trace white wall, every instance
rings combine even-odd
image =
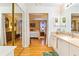
[[[22,37],[22,41],[23,47],[28,47],[29,45],[29,25],[28,27],[29,23],[28,24],[29,20],[27,20],[27,15],[28,17],[27,11],[29,10],[25,9],[28,7],[24,6],[26,5],[21,3],[20,5],[18,2],[18,6],[21,8],[22,12],[22,34],[23,32]]]
[[[26,46],[28,47],[30,43],[30,38],[29,25],[29,13],[48,13],[48,39],[47,37],[48,41],[47,43],[49,47],[51,47],[50,40],[51,42],[50,37],[51,32],[53,32],[55,30],[53,26],[54,17],[59,17],[60,16],[59,11],[59,7],[58,9],[55,5],[55,7],[51,6],[46,6],[40,5],[42,6],[32,5],[28,6],[30,5],[26,5],[26,19],[24,27],[27,27],[25,29],[27,30],[24,30],[26,36],[25,37]]]
[[[3,35],[4,31],[3,33],[3,24],[1,23],[3,23],[2,19],[3,21],[2,17],[2,13],[11,13],[11,6],[10,5],[8,6],[0,6],[0,45],[3,45],[5,40],[4,36]]]
[[[0,20],[0,45],[3,45],[3,38],[2,40],[3,36],[2,38],[2,31],[1,33],[2,29],[1,27],[2,27],[1,23],[1,19]],[[0,17],[1,18],[1,14]]]

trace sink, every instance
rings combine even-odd
[[[73,44],[79,46],[79,38],[77,38],[74,36],[72,35],[74,34],[69,35],[61,34],[59,34],[59,37],[64,40]]]

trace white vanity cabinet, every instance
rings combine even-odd
[[[79,39],[74,37],[75,38],[67,36],[63,35],[65,36],[62,35],[62,36],[58,34],[55,34],[50,37],[52,37],[52,41],[50,42],[52,42],[52,46],[54,49],[59,55],[60,56],[79,56]]]
[[[58,44],[57,48],[57,52],[60,56],[62,53],[62,48],[63,50],[62,46],[62,42],[58,37]]]
[[[51,46],[53,49],[54,43],[54,36],[51,35],[50,40],[51,38]]]
[[[60,56],[69,56],[69,43],[68,43],[61,39],[58,39],[58,50],[57,51]]]
[[[70,56],[79,56],[79,47],[72,45],[70,45]]]
[[[54,49],[56,49],[57,51],[58,42],[56,37],[54,37],[54,47],[53,45]]]
[[[57,37],[53,36],[51,36],[51,44],[53,49],[54,47],[54,50],[57,50]]]

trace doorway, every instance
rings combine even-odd
[[[3,43],[7,46],[13,46],[12,41],[12,13],[3,13],[2,16],[3,16],[4,26],[4,31],[5,37],[4,35],[5,39],[5,43]],[[14,41],[14,45],[17,46],[23,47],[22,46],[22,13],[15,13],[14,16],[15,14],[14,19],[14,26],[13,24],[15,33],[14,36],[15,34],[14,38],[15,37]]]
[[[48,13],[30,13],[29,16],[29,22],[30,28],[29,26],[30,30],[30,45],[33,46],[31,45],[35,46],[33,45],[39,45],[43,46],[46,45],[47,37],[47,31],[48,25],[47,27],[48,17]]]

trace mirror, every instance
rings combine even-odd
[[[62,18],[61,21],[61,31],[65,30],[65,32],[79,32],[79,3],[73,3],[68,6],[70,7],[65,6],[67,7],[65,8],[64,9],[61,15],[62,15],[61,18]]]
[[[72,11],[71,16],[71,26],[72,32],[79,32],[79,3],[74,4],[71,8],[71,13]]]

